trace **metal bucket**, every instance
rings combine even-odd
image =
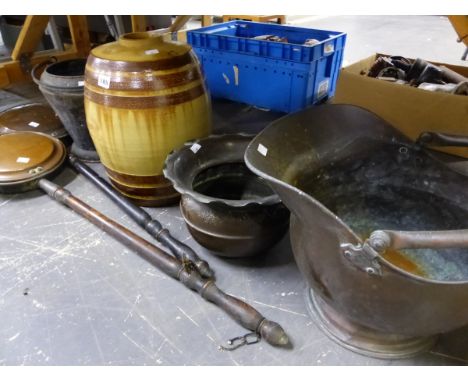
[[[319,326],[336,341],[357,352],[382,358],[399,358],[413,355],[432,346],[436,334],[447,332],[468,324],[468,229],[468,177],[453,171],[420,146],[415,144],[373,113],[351,105],[324,105],[287,116],[272,123],[252,141],[246,152],[245,162],[254,173],[266,179],[292,213],[290,231],[293,252],[299,269],[311,288],[310,308]]]
[[[87,127],[84,106],[84,76],[86,59],[74,59],[53,63],[47,62],[36,65],[32,71],[32,77],[38,85],[40,90],[60,119],[73,140],[73,144],[71,150],[73,154],[82,159],[88,161],[100,161]],[[37,76],[37,72],[43,65],[47,65],[38,80]]]

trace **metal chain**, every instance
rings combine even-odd
[[[258,333],[254,332],[250,332],[242,336],[236,337],[231,339],[227,341],[227,347],[222,345],[221,344],[218,348],[219,350],[228,351],[232,351],[242,346],[247,345],[251,345],[260,342],[261,338],[261,337]]]

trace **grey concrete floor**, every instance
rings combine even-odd
[[[230,338],[246,332],[221,311],[160,272],[94,226],[38,191],[32,191],[26,194],[0,195],[0,342],[0,365],[459,365],[468,363],[468,328],[442,336],[433,350],[408,359],[389,361],[362,356],[345,349],[329,339],[312,321],[306,303],[306,286],[293,259],[288,237],[284,237],[271,251],[257,258],[238,260],[227,260],[217,257],[197,244],[189,234],[177,206],[146,209],[168,227],[176,237],[193,247],[216,270],[219,287],[251,304],[268,318],[282,324],[292,339],[292,349],[272,348],[264,342],[232,352],[221,352],[216,347]],[[422,57],[455,63],[462,52],[459,45],[438,51],[422,49],[423,31],[429,30],[438,43],[449,46],[454,33],[446,20],[439,17],[334,17],[307,19],[290,17],[290,22],[350,33],[345,58],[350,61],[364,57],[376,51]],[[280,115],[228,102],[214,102],[215,132],[241,131],[257,132]],[[148,239],[147,235],[87,181],[68,167],[54,180],[103,212]],[[21,96],[38,96],[27,87],[17,87],[14,91]],[[92,168],[104,175],[102,166],[96,163]],[[387,39],[395,36],[398,29],[401,41]],[[409,25],[416,27],[405,32]]]
[[[308,312],[307,287],[294,261],[287,235],[270,251],[258,257],[245,259],[224,259],[217,257],[196,243],[188,232],[177,206],[146,209],[150,214],[159,220],[178,238],[195,249],[200,256],[208,261],[216,273],[219,287],[251,304],[266,317],[283,325],[294,344],[290,349],[273,348],[264,342],[229,352],[218,351],[218,345],[225,344],[226,340],[247,332],[223,312],[159,271],[118,242],[70,210],[58,204],[39,191],[31,191],[23,194],[0,195],[0,365],[351,365],[459,365],[468,363],[468,329],[463,329],[442,337],[431,351],[411,358],[398,360],[382,360],[359,355],[344,348],[332,341],[316,325]],[[215,132],[243,131],[256,133],[279,115],[228,102],[214,102]],[[67,167],[54,181],[102,212],[151,241],[148,235],[143,231],[82,176]],[[93,164],[93,168],[105,177],[101,164]]]

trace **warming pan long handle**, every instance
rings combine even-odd
[[[402,231],[380,230],[372,232],[368,240],[368,244],[379,253],[383,252],[387,249],[395,249],[440,248],[468,248],[468,228],[461,230],[433,231]]]
[[[67,206],[122,243],[166,274],[178,280],[187,287],[197,292],[205,299],[215,304],[242,326],[257,333],[273,346],[283,346],[289,343],[288,337],[280,325],[263,317],[260,313],[247,303],[225,293],[218,288],[213,280],[202,277],[198,271],[190,269],[185,264],[126,228],[101,213],[74,196],[67,190],[45,179],[41,179],[38,183],[39,187],[55,200]]]
[[[119,207],[138,224],[143,228],[158,241],[166,247],[181,261],[191,261],[203,277],[213,278],[214,274],[207,262],[203,260],[195,253],[193,249],[173,237],[169,231],[163,227],[158,220],[154,219],[145,211],[131,202],[116,191],[112,186],[89,167],[71,154],[69,157],[70,163],[74,166],[76,170],[82,174],[94,184],[105,194]]]

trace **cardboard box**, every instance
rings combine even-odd
[[[468,96],[449,94],[424,90],[409,86],[392,83],[366,76],[368,70],[380,54],[375,54],[367,58],[341,69],[336,91],[331,103],[350,104],[362,107],[375,113],[412,139],[417,139],[421,133],[429,131],[468,136]],[[468,158],[468,148],[439,148],[442,151]],[[463,75],[468,77],[468,67],[457,66],[442,64]]]

